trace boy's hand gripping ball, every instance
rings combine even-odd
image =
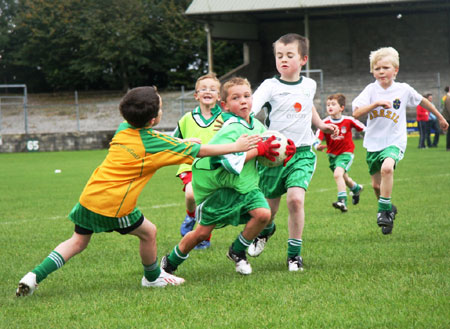
[[[276,167],[284,164],[284,160],[291,154],[286,154],[286,148],[288,144],[288,139],[284,135],[277,131],[272,131],[268,130],[261,134],[262,141],[258,143],[258,154],[257,161],[262,165],[268,167]]]

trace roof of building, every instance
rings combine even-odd
[[[298,9],[317,8],[353,6],[357,5],[362,6],[366,5],[395,4],[420,2],[424,2],[420,0],[257,0],[230,0],[226,1],[220,0],[193,0],[189,7],[186,9],[186,14],[191,15],[241,12],[256,11],[275,10]],[[425,2],[432,2],[434,0],[429,0]]]

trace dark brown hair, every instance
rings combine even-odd
[[[150,120],[157,117],[160,107],[160,97],[155,87],[144,86],[146,87],[139,87],[129,90],[125,96],[121,100],[119,107],[121,114],[128,123],[137,128],[141,128],[146,126]]]

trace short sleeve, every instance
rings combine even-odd
[[[353,113],[357,108],[364,106],[366,106],[370,104],[370,93],[371,85],[369,85],[353,100],[352,105],[352,109]]]

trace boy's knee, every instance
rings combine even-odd
[[[262,208],[262,210],[260,216],[260,221],[265,222],[263,223],[268,224],[271,220],[272,219],[271,212],[269,209]]]
[[[335,180],[342,178],[343,178],[343,173],[339,171],[334,171],[333,175]]]
[[[303,208],[304,204],[304,200],[302,197],[295,195],[297,196],[292,196],[288,198],[287,203],[289,211],[290,210],[299,209]]]
[[[379,191],[380,189],[380,184],[376,182],[372,182],[372,186],[374,190]]]
[[[381,169],[381,175],[384,176],[388,175],[392,175],[394,170],[392,166],[390,165],[383,165]]]

